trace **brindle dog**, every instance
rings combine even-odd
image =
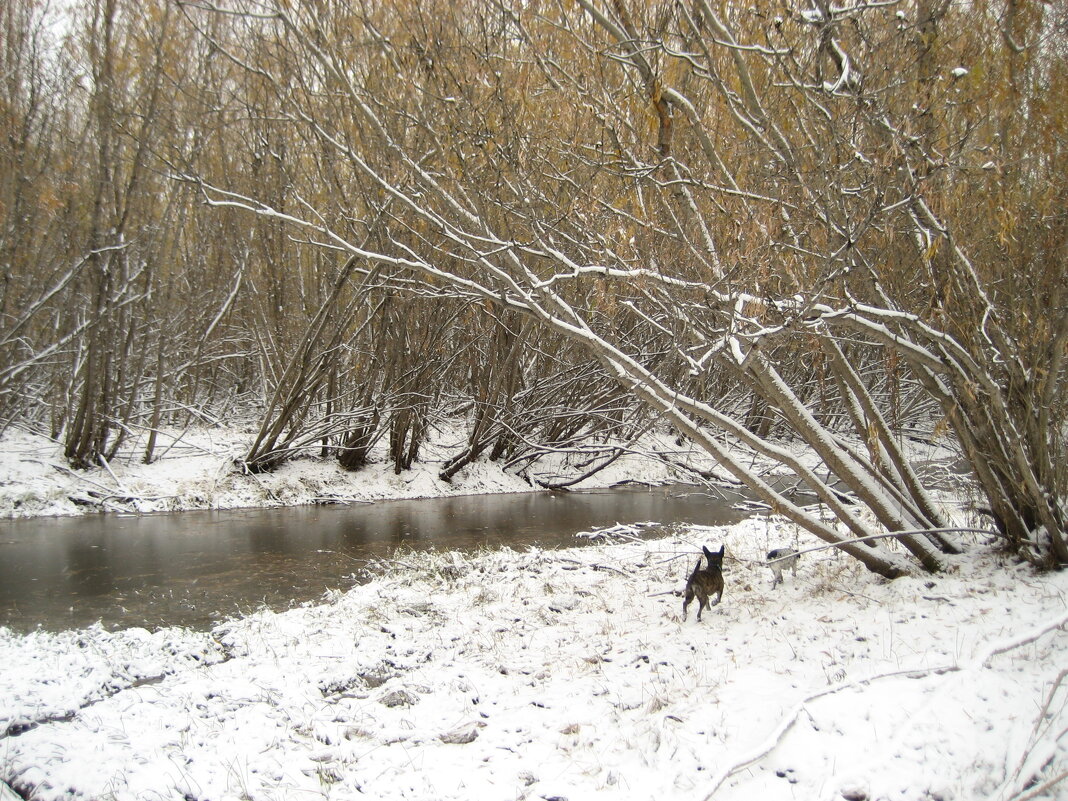
[[[700,601],[696,620],[700,621],[703,610],[707,607],[719,604],[722,598],[724,586],[722,567],[725,550],[725,546],[721,546],[718,552],[711,552],[707,547],[703,546],[703,551],[709,565],[702,571],[701,567],[701,557],[699,557],[697,564],[686,585],[683,606],[683,620],[686,620],[687,608],[695,596]],[[712,595],[716,596],[715,602],[711,605],[709,600]]]

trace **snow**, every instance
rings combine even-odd
[[[634,541],[621,526],[612,542],[562,551],[408,554],[402,563],[382,563],[376,580],[314,605],[278,613],[265,610],[200,633],[176,629],[15,634],[0,629],[0,731],[18,732],[0,739],[0,777],[31,798],[183,799],[344,799],[597,798],[670,799],[1007,799],[1068,769],[1068,688],[1057,682],[1068,640],[1068,573],[1040,575],[979,549],[943,575],[884,581],[832,550],[804,554],[795,575],[774,590],[762,557],[771,546],[813,544],[780,518],[762,517],[724,528],[686,527],[664,540]],[[727,545],[725,599],[699,622],[681,622],[681,589],[703,543]],[[1042,792],[1041,798],[1068,799],[1063,782]]]
[[[103,466],[75,472],[66,465],[61,444],[39,433],[13,427],[0,434],[0,518],[95,514],[102,511],[134,514],[205,509],[258,508],[332,502],[336,503],[537,491],[537,481],[555,482],[581,476],[599,461],[608,461],[617,445],[627,451],[604,469],[569,487],[594,490],[637,479],[648,484],[693,483],[693,473],[673,466],[668,461],[727,476],[710,457],[692,444],[679,444],[671,432],[649,431],[636,442],[613,442],[596,446],[596,451],[544,454],[526,469],[529,479],[483,459],[466,466],[448,483],[437,477],[446,460],[460,451],[466,440],[464,420],[437,420],[413,468],[395,475],[382,441],[371,453],[372,462],[354,473],[341,469],[336,460],[309,455],[289,460],[271,473],[244,475],[235,465],[246,452],[256,433],[252,424],[207,425],[158,432],[155,462],[143,464],[144,436],[129,439],[118,456]],[[911,460],[930,464],[953,462],[955,452],[944,443],[921,444],[907,440],[901,444]],[[788,474],[785,467],[728,441],[721,444],[730,451],[744,453],[744,459],[759,475]],[[817,471],[822,464],[816,453],[802,452],[794,445],[789,450],[791,460]],[[776,446],[774,454],[787,453]]]
[[[977,543],[938,577],[918,574],[888,583],[832,549],[803,553],[794,573],[775,589],[763,556],[775,547],[810,548],[817,542],[781,518],[763,515],[729,527],[676,526],[671,537],[642,541],[635,521],[575,536],[595,543],[566,551],[411,552],[375,566],[373,581],[285,612],[261,611],[202,632],[179,628],[16,633],[0,627],[0,780],[32,799],[473,799],[883,799],[1067,799],[1068,701],[1063,658],[1068,643],[1068,573],[1037,574]],[[325,460],[301,458],[268,475],[243,476],[232,467],[254,432],[211,427],[183,432],[155,465],[140,464],[134,445],[106,468],[76,474],[66,469],[59,445],[36,434],[11,429],[0,440],[0,513],[10,516],[275,505],[327,498],[365,500],[531,489],[495,464],[475,463],[447,485],[436,475],[463,436],[443,425],[416,469],[397,476],[382,461],[352,474]],[[681,621],[681,591],[703,545],[727,547],[725,600],[697,621]],[[629,478],[679,480],[671,468],[635,452],[584,484],[601,487]],[[674,449],[670,436],[651,437],[640,450]],[[539,465],[542,477],[570,469],[550,460]]]
[[[12,428],[0,436],[0,517],[25,517],[95,513],[101,511],[144,513],[185,510],[285,506],[323,502],[351,502],[509,492],[528,492],[538,487],[497,465],[483,460],[468,466],[449,483],[437,477],[446,458],[458,451],[464,440],[462,422],[452,421],[439,425],[414,468],[396,475],[380,447],[372,463],[356,472],[345,472],[334,460],[308,457],[295,458],[269,474],[245,475],[235,468],[235,461],[244,455],[255,432],[249,427],[204,427],[161,434],[157,453],[163,456],[148,466],[141,459],[143,445],[134,441],[106,466],[75,473],[65,465],[61,445],[39,434]],[[677,482],[689,478],[658,460],[638,453],[624,456],[604,470],[574,486],[578,489],[604,487],[639,475],[649,483]],[[586,471],[567,466],[561,457],[540,460],[534,476],[549,480]],[[669,436],[647,435],[644,445],[662,452],[678,450]]]

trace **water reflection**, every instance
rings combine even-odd
[[[117,516],[0,521],[0,623],[20,630],[80,627],[100,620],[108,627],[179,625],[206,627],[227,616],[249,611],[264,603],[276,609],[320,597],[327,590],[351,587],[353,572],[368,560],[389,556],[397,547],[453,549],[506,546],[562,547],[576,545],[575,532],[622,522],[652,521],[715,524],[734,522],[743,516],[726,501],[694,488],[629,488],[583,493],[498,495],[383,502],[365,505],[179,513],[137,517]]]

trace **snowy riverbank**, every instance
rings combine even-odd
[[[333,459],[296,458],[272,472],[253,476],[240,473],[233,462],[245,453],[255,431],[248,427],[198,428],[160,437],[159,458],[148,466],[141,461],[139,443],[133,440],[111,464],[78,473],[67,468],[60,444],[40,435],[12,428],[0,438],[0,517],[74,515],[104,511],[139,513],[219,508],[267,507],[328,502],[351,502],[509,492],[527,492],[538,487],[484,459],[466,467],[448,483],[437,477],[444,462],[461,448],[465,437],[461,424],[455,423],[434,428],[428,444],[422,450],[422,460],[399,475],[393,471],[380,444],[374,462],[356,472],[344,472]],[[639,451],[625,455],[578,486],[586,488],[603,487],[635,477],[657,484],[687,479],[687,474]],[[590,457],[577,456],[573,460],[584,467],[568,466],[563,457],[543,457],[533,475],[546,481],[585,473]],[[708,468],[707,459],[687,448],[680,449],[669,436],[649,434],[640,445]]]
[[[262,612],[203,633],[88,630],[21,637],[0,630],[1,777],[33,799],[357,799],[706,799],[953,799],[1068,798],[1065,783],[1027,795],[1068,768],[1066,686],[1057,683],[1068,641],[1068,574],[1037,575],[982,553],[961,561],[945,576],[883,581],[829,550],[803,557],[797,575],[774,591],[760,559],[769,546],[809,542],[784,523],[760,518],[722,529],[687,528],[673,538],[550,552],[412,555],[372,582],[319,604],[282,613]],[[702,623],[680,620],[680,590],[701,542],[727,544],[727,595]]]
[[[771,547],[816,543],[777,518],[758,517],[727,528],[680,527],[672,538],[557,551],[410,554],[380,566],[372,582],[287,612],[262,611],[204,632],[87,629],[21,636],[0,627],[0,779],[32,799],[428,799],[827,799],[831,801],[1068,798],[1068,782],[1047,785],[1068,771],[1068,690],[1062,670],[1068,638],[1068,574],[1037,575],[979,547],[943,575],[884,581],[832,550],[805,555],[796,576],[774,591],[762,557]],[[435,476],[461,435],[440,430],[417,468],[398,476],[381,462],[348,474],[328,460],[298,459],[269,475],[241,476],[232,465],[247,443],[249,431],[205,429],[187,432],[152,466],[139,463],[134,449],[100,469],[75,474],[64,466],[59,445],[27,432],[8,431],[0,442],[0,516],[20,516],[222,508],[530,490],[530,484],[490,463],[472,464],[449,485]],[[680,620],[680,592],[702,543],[727,544],[726,600],[700,623]],[[584,485],[605,486],[627,478],[671,482],[681,476],[654,458],[635,454],[623,457]],[[641,443],[649,451],[674,447],[667,437]]]

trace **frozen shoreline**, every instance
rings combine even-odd
[[[717,787],[715,798],[1009,799],[1032,774],[1048,780],[1068,765],[1068,743],[1054,737],[1068,725],[1064,686],[1054,686],[1068,642],[1068,574],[1037,575],[980,551],[941,576],[884,581],[830,550],[813,554],[775,591],[760,560],[770,544],[807,543],[790,525],[761,517],[725,528],[688,528],[673,538],[554,551],[423,554],[386,568],[381,578],[314,605],[278,613],[264,611],[200,634],[180,629],[37,633],[20,638],[0,629],[0,732],[26,730],[0,740],[4,780],[35,798],[353,799],[588,798],[701,799]],[[727,595],[702,623],[680,621],[678,591],[704,542],[727,544]],[[1068,798],[1063,782],[1040,798]],[[996,642],[1011,646],[993,656]]]

